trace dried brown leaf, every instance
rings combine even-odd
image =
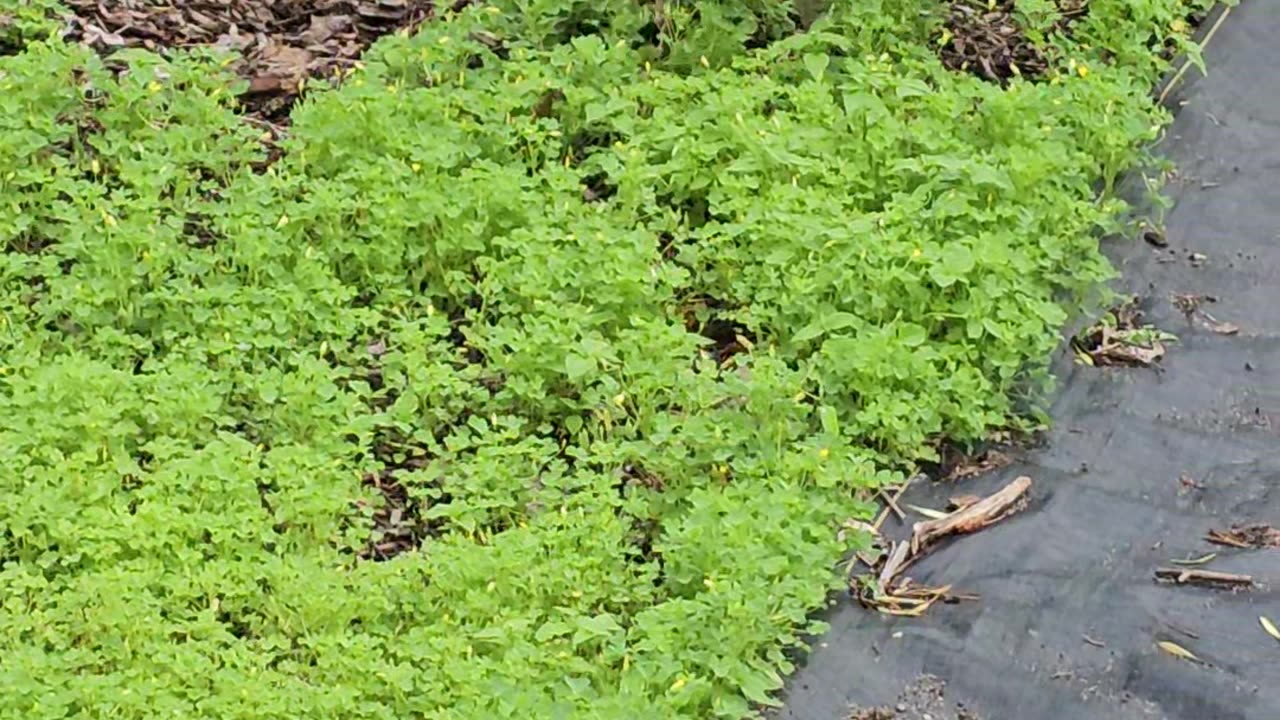
[[[1240,328],[1236,325],[1232,323],[1218,321],[1210,317],[1206,316],[1204,321],[1207,328],[1215,333],[1225,335],[1234,335],[1239,333]]]
[[[1159,649],[1166,653],[1175,657],[1197,663],[1202,662],[1198,657],[1188,650],[1180,645],[1171,641],[1159,641],[1156,644]]]

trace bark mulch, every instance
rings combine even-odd
[[[287,114],[308,78],[335,78],[344,69],[353,65],[362,53],[380,36],[403,29],[411,30],[433,14],[432,0],[205,0],[158,2],[151,0],[127,0],[112,2],[89,0],[65,0],[73,15],[68,18],[67,38],[86,43],[105,55],[119,48],[138,47],[159,52],[174,48],[215,47],[235,51],[240,57],[231,67],[250,83],[242,101],[247,117],[275,124],[287,123]]]
[[[1014,0],[1002,0],[992,3],[981,0],[953,0],[939,39],[939,53],[944,65],[953,70],[971,72],[987,80],[1003,84],[1018,76],[1035,80],[1049,69],[1050,61],[1029,35],[1016,12]],[[1058,17],[1047,30],[1047,34],[1058,32],[1069,33],[1071,24],[1088,12],[1087,0],[1057,0]]]

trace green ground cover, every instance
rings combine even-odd
[[[260,131],[240,120],[224,57],[121,51],[110,62],[57,38],[40,8],[9,2],[0,61],[0,718],[742,718],[773,702],[813,612],[842,581],[835,564],[864,539],[840,527],[871,512],[868,492],[931,459],[941,438],[964,441],[1033,422],[1062,325],[1110,271],[1097,246],[1124,208],[1105,188],[1138,161],[1166,118],[1149,99],[1167,44],[1183,45],[1186,7],[1176,0],[1094,0],[1063,36],[1053,2],[1018,3],[1028,34],[1042,44],[1049,71],[1001,85],[945,68],[936,56],[946,5],[925,0],[839,2],[806,33],[780,0],[659,4],[622,0],[498,0],[382,40],[338,89],[315,88],[295,111],[284,157],[263,172]]]

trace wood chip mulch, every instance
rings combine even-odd
[[[241,57],[231,67],[250,83],[242,102],[247,115],[264,121],[284,122],[305,78],[332,78],[355,62],[378,37],[403,29],[413,29],[433,13],[432,0],[204,0],[158,3],[153,0],[126,0],[119,2],[98,2],[94,0],[66,0],[73,15],[69,17],[66,38],[86,43],[105,55],[119,48],[138,47],[160,52],[173,48],[214,47],[234,51]]]
[[[989,81],[1005,84],[1015,77],[1024,77],[1033,80],[1043,75],[1049,68],[1050,62],[1022,25],[1016,12],[1014,0],[1002,0],[992,3],[981,0],[953,0],[941,34],[938,38],[940,56],[945,66],[953,70],[971,72]],[[1060,17],[1053,25],[1049,32],[1069,32],[1071,24],[1088,12],[1087,0],[1056,0]]]

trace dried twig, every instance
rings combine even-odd
[[[900,520],[905,521],[906,515],[904,511],[898,506],[896,498],[883,491],[878,491],[878,496],[885,501],[886,507],[893,511],[893,513],[897,515]]]
[[[908,553],[911,546],[906,542],[898,542],[891,550],[879,575],[879,583],[881,588],[887,592],[896,576],[903,570],[908,559]]]
[[[1247,589],[1253,587],[1253,580],[1251,576],[1231,573],[1185,568],[1158,568],[1155,572],[1155,576],[1158,581],[1175,583],[1180,585],[1187,584],[1192,584],[1231,589]]]
[[[892,496],[894,504],[900,499],[907,489],[919,476],[913,476],[901,485]],[[881,528],[891,511],[887,506],[881,513],[871,527],[877,531]]]
[[[937,588],[917,584],[908,579],[898,581],[904,570],[928,550],[929,543],[946,535],[970,533],[981,529],[1020,509],[1016,504],[1030,486],[1031,479],[1020,477],[1001,490],[985,499],[965,500],[966,506],[939,519],[914,524],[912,540],[888,544],[887,551],[874,560],[856,555],[849,565],[859,560],[870,568],[871,572],[850,578],[851,591],[862,604],[885,614],[905,616],[918,616],[939,600],[946,602],[978,599],[975,595],[952,593],[950,585]],[[870,530],[879,537],[878,528],[891,511],[887,507]],[[894,502],[901,496],[905,486],[895,493]]]
[[[1082,636],[1082,640],[1086,643],[1095,647],[1102,648],[1106,648],[1106,644],[1103,642],[1095,639],[1086,634]]]
[[[1244,549],[1253,549],[1267,547],[1280,547],[1280,531],[1269,524],[1253,524],[1251,525],[1237,525],[1227,530],[1210,529],[1206,535],[1206,540],[1212,543]]]
[[[999,491],[963,509],[952,513],[943,518],[914,523],[911,541],[913,554],[917,554],[936,540],[951,535],[972,533],[998,522],[1021,508],[1016,506],[1033,483],[1029,477],[1020,476]]]
[[[970,596],[957,596],[949,594],[952,586],[932,587],[915,584],[908,581],[892,594],[882,595],[874,600],[873,604],[877,610],[885,614],[899,616],[918,617],[939,600],[946,601],[950,599],[965,599]]]

